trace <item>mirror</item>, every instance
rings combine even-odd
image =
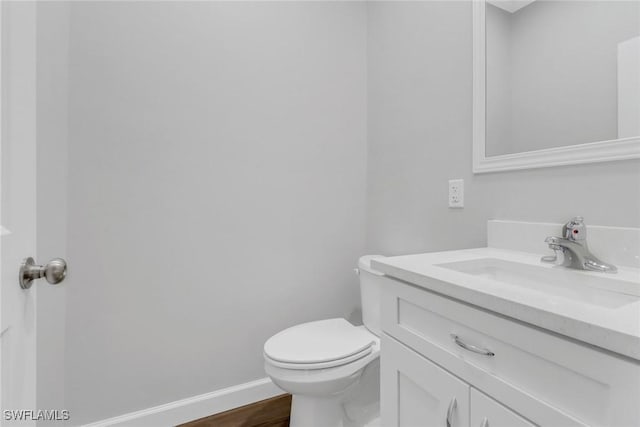
[[[635,1],[513,0],[474,1],[474,172],[486,172],[615,160],[640,157],[640,2]]]

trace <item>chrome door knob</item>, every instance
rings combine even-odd
[[[66,276],[67,270],[66,260],[59,258],[52,259],[50,262],[43,266],[35,264],[33,258],[29,257],[22,261],[19,273],[19,281],[21,289],[29,289],[32,285],[33,280],[35,280],[44,277],[49,284],[55,285],[63,281]]]

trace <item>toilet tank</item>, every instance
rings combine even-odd
[[[361,298],[363,323],[368,330],[377,336],[381,336],[381,290],[383,273],[377,271],[371,267],[371,260],[375,259],[386,258],[381,255],[367,255],[359,258],[357,271],[359,275]]]

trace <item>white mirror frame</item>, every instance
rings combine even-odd
[[[593,142],[567,146],[524,152],[486,157],[486,32],[485,22],[486,0],[473,0],[473,173],[482,173],[570,165],[640,158],[640,136],[613,140]]]

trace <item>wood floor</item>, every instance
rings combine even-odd
[[[291,395],[287,394],[283,394],[272,398],[203,418],[183,424],[177,427],[288,427],[289,423],[291,403]]]

